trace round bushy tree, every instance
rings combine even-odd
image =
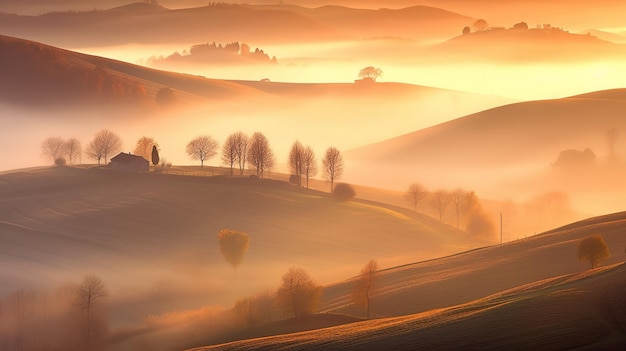
[[[605,260],[609,258],[610,254],[608,247],[604,239],[601,235],[593,235],[582,239],[578,244],[578,256],[579,260],[584,261],[588,261],[591,265],[592,269],[596,268],[600,262]]]
[[[226,261],[233,266],[236,270],[243,259],[243,257],[249,246],[249,237],[246,233],[234,230],[226,229],[222,229],[218,234],[220,250]]]

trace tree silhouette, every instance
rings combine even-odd
[[[291,267],[282,277],[282,283],[276,293],[276,300],[277,306],[285,312],[291,312],[296,317],[312,314],[318,306],[323,288],[315,283],[310,276],[304,269]]]
[[[257,132],[252,135],[248,149],[247,160],[255,170],[258,177],[263,178],[265,171],[269,170],[274,164],[274,156],[267,139],[262,133]]]
[[[158,149],[158,145],[153,138],[144,136],[140,138],[139,137],[133,154],[141,156],[148,161],[150,161],[153,148],[155,145]]]
[[[188,143],[186,147],[186,152],[192,159],[201,161],[201,168],[204,164],[204,161],[209,159],[216,155],[218,146],[218,142],[209,136],[199,136]]]
[[[362,69],[361,69],[358,76],[363,79],[371,79],[375,81],[379,77],[383,74],[383,72],[380,68],[376,68],[372,66],[368,66]]]
[[[600,263],[610,257],[610,253],[607,245],[604,239],[601,235],[593,235],[585,238],[579,241],[578,246],[578,257],[580,261],[588,261],[591,265],[592,269],[596,268]]]
[[[151,158],[153,165],[155,166],[159,163],[160,159],[158,150],[156,145],[153,145],[152,149]]]
[[[106,287],[100,278],[94,275],[86,275],[78,289],[77,300],[77,304],[81,311],[84,319],[83,330],[83,335],[84,349],[89,350],[93,347],[94,337],[97,331],[95,327],[96,317],[96,308],[100,305],[100,300],[108,296],[108,293]]]
[[[303,173],[306,178],[306,184],[307,190],[309,187],[309,179],[317,174],[317,164],[314,152],[310,146],[307,146],[304,151],[303,158]]]
[[[462,33],[464,35],[470,34],[471,32],[471,31],[470,27],[467,26],[463,28]]]
[[[43,141],[41,147],[43,155],[51,159],[52,163],[55,163],[58,158],[63,156],[65,152],[65,143],[63,139],[59,137],[49,137]]]
[[[248,136],[242,132],[238,132],[228,136],[223,146],[221,156],[223,164],[229,166],[231,171],[231,177],[234,173],[234,169],[235,165],[238,165],[240,175],[243,175],[243,170],[245,169],[246,157],[248,146]]]
[[[333,190],[334,181],[339,178],[342,174],[344,169],[344,163],[343,158],[339,150],[334,147],[330,147],[326,152],[324,157],[322,161],[322,168],[325,178],[330,181],[331,185],[330,192],[333,193],[334,189]]]
[[[305,149],[299,141],[295,141],[292,147],[289,154],[289,164],[292,176],[293,174],[297,181],[297,185],[301,187],[301,179],[304,172],[304,153]]]
[[[452,198],[450,193],[442,189],[439,189],[431,194],[431,202],[434,207],[439,213],[439,220],[443,223],[443,218],[446,210],[449,205]]]
[[[366,311],[367,318],[370,319],[370,302],[371,292],[375,284],[375,274],[378,269],[378,263],[374,260],[370,260],[361,270],[361,275],[357,279],[354,285],[352,297],[355,304],[359,306],[365,307]]]
[[[242,261],[243,257],[249,246],[249,237],[246,233],[234,230],[226,229],[222,229],[218,234],[218,239],[221,252],[227,262],[236,270]]]
[[[92,159],[97,160],[99,167],[101,163],[101,159],[104,159],[104,162],[107,163],[108,157],[116,153],[119,153],[122,147],[122,141],[117,135],[110,131],[105,129],[97,133],[94,138],[89,144],[86,150],[87,156]]]
[[[486,28],[487,30],[488,25],[487,21],[483,19],[477,19],[473,24],[474,28],[478,31],[484,31]]]
[[[405,199],[413,205],[415,211],[417,212],[417,206],[419,202],[425,198],[428,194],[428,190],[420,184],[416,183],[409,184],[409,186],[405,194]]]
[[[67,156],[69,164],[76,164],[74,163],[79,159],[82,152],[81,144],[79,140],[75,138],[69,138],[65,143],[64,147],[65,155]]]

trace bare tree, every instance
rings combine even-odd
[[[314,152],[310,146],[307,146],[304,151],[303,158],[303,173],[306,178],[306,184],[307,190],[309,187],[309,179],[317,174],[318,169],[317,168],[317,163],[316,158]]]
[[[42,154],[46,157],[51,159],[52,163],[55,163],[58,158],[63,156],[65,152],[65,143],[63,139],[59,137],[49,137],[43,141],[41,146]]]
[[[75,164],[76,161],[80,162],[80,156],[82,153],[82,149],[81,144],[79,140],[75,138],[69,138],[65,143],[64,150],[67,157],[70,165]]]
[[[235,165],[238,165],[240,171],[240,175],[243,175],[243,171],[245,168],[248,139],[247,135],[242,132],[238,132],[228,136],[228,137],[222,148],[222,162],[230,167],[231,173],[231,177],[234,173],[234,169]]]
[[[416,183],[409,184],[409,186],[405,194],[405,199],[413,205],[415,211],[417,212],[417,206],[428,194],[428,190],[420,184]]]
[[[342,174],[344,169],[344,163],[343,158],[339,150],[334,147],[330,147],[326,152],[324,157],[322,161],[322,167],[325,178],[330,181],[331,185],[330,193],[334,192],[333,191],[334,181],[339,178]]]
[[[150,161],[153,147],[160,148],[153,138],[144,136],[140,138],[139,137],[133,154],[141,156],[148,161]]]
[[[609,258],[610,256],[610,252],[608,247],[602,235],[594,235],[586,237],[580,240],[578,244],[578,257],[580,261],[588,261],[591,265],[592,269],[596,268],[600,263],[600,262]]]
[[[249,144],[249,139],[247,135],[242,132],[235,133],[236,147],[236,160],[239,166],[240,175],[243,175],[246,164],[248,148]]]
[[[383,71],[379,68],[377,68],[372,66],[368,66],[360,70],[359,74],[359,78],[366,79],[371,79],[374,81],[383,74]]]
[[[86,150],[87,156],[92,159],[97,160],[99,167],[103,158],[106,164],[109,156],[114,154],[119,153],[122,147],[122,143],[121,139],[117,135],[110,131],[105,129],[97,133],[94,138],[89,144]]]
[[[301,179],[304,172],[304,153],[305,149],[299,141],[296,141],[292,146],[291,150],[289,154],[289,163],[291,174],[295,176],[297,180],[297,185],[301,187]]]
[[[442,189],[439,189],[431,194],[431,202],[439,214],[439,219],[442,223],[445,212],[449,205],[451,200],[451,196],[450,193]]]
[[[84,342],[85,350],[89,350],[94,346],[95,342],[94,336],[98,337],[98,328],[95,328],[97,320],[96,319],[96,311],[100,304],[102,299],[108,297],[108,292],[102,280],[98,277],[94,275],[86,275],[83,280],[78,289],[77,300],[77,304],[81,311],[84,319],[83,342]]]
[[[371,293],[375,284],[375,274],[378,269],[378,263],[374,260],[370,260],[361,270],[361,275],[357,279],[353,288],[353,295],[352,293],[353,300],[357,305],[365,307],[368,320],[370,317],[370,303]]]
[[[235,270],[237,269],[243,259],[243,257],[249,246],[249,237],[246,233],[234,230],[222,229],[218,234],[218,238],[220,249],[220,251],[228,263],[232,265]]]
[[[209,159],[216,155],[218,146],[218,143],[212,137],[208,136],[200,136],[194,139],[187,144],[186,148],[186,152],[192,159],[201,161],[201,168],[204,164],[204,161]]]
[[[255,170],[257,175],[262,178],[263,178],[265,171],[271,168],[274,164],[274,156],[267,139],[261,132],[256,132],[252,135],[248,151],[247,160]]]
[[[322,291],[322,287],[316,284],[305,270],[301,268],[296,268],[292,267],[282,276],[282,283],[276,293],[276,304],[285,312],[291,312],[296,317],[313,313],[318,306]]]

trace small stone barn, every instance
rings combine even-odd
[[[124,153],[121,153],[114,157],[110,161],[110,165],[111,169],[120,171],[133,172],[138,172],[149,171],[149,162],[141,156]]]

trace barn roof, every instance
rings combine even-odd
[[[149,163],[149,161],[148,161],[141,156],[135,155],[133,155],[129,153],[121,153],[110,159],[112,160],[110,161],[124,164],[143,163]]]

